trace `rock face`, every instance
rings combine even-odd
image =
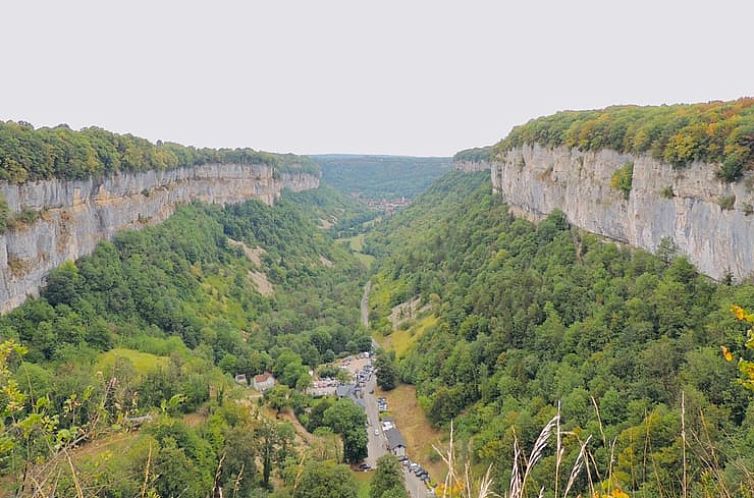
[[[695,264],[701,272],[718,280],[731,273],[738,280],[754,274],[754,198],[751,175],[735,183],[725,183],[716,178],[714,165],[697,163],[681,168],[674,168],[649,156],[636,156],[609,150],[587,152],[561,147],[551,149],[534,145],[511,150],[492,165],[491,176],[494,191],[502,195],[514,213],[536,221],[556,209],[562,210],[572,224],[599,235],[653,252],[668,243]],[[610,186],[613,173],[627,163],[633,163],[632,187],[628,198]]]
[[[464,172],[469,173],[481,171],[487,171],[491,170],[492,163],[488,161],[477,161],[461,160],[457,160],[453,162],[453,164],[455,170]]]
[[[223,205],[255,198],[271,205],[286,188],[296,191],[318,188],[319,176],[301,173],[274,174],[272,168],[266,165],[208,164],[191,168],[133,173],[123,173],[103,178],[92,178],[78,181],[52,180],[16,185],[0,183],[0,190],[13,214],[27,209],[40,213],[37,221],[10,229],[0,236],[0,312],[6,312],[21,304],[28,296],[37,294],[47,273],[62,263],[91,253],[99,242],[108,239],[121,229],[134,229],[162,221],[172,214],[178,205],[196,200]]]

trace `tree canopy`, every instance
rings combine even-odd
[[[53,178],[80,179],[95,175],[109,174],[125,171],[161,170],[209,163],[264,164],[274,167],[278,172],[299,171],[318,173],[318,166],[308,158],[289,154],[274,154],[246,148],[222,149],[198,148],[160,141],[153,143],[145,139],[129,134],[118,134],[96,127],[88,127],[76,132],[65,124],[50,128],[46,127],[36,129],[27,122],[0,121],[0,179],[12,183],[21,183]]]
[[[700,104],[686,104],[655,106],[613,106],[601,110],[565,111],[532,120],[525,124],[515,127],[507,137],[494,146],[493,155],[500,155],[514,147],[537,144],[547,147],[564,146],[587,150],[609,149],[637,154],[645,153],[678,167],[697,161],[719,164],[719,176],[728,181],[735,181],[745,172],[754,168],[754,98],[743,98],[729,102],[716,101]]]
[[[685,258],[661,257],[611,244],[569,226],[563,213],[555,212],[537,225],[511,216],[506,205],[491,192],[488,173],[451,173],[438,181],[411,206],[380,225],[367,237],[366,250],[378,257],[370,314],[377,324],[388,323],[384,334],[406,334],[393,329],[385,319],[395,305],[419,297],[421,308],[436,318],[427,328],[411,328],[410,348],[398,360],[399,378],[416,386],[419,403],[432,423],[445,429],[454,419],[459,447],[468,444],[472,463],[493,466],[493,476],[501,494],[509,481],[514,440],[523,448],[531,448],[543,427],[560,411],[564,431],[584,439],[591,434],[595,459],[604,470],[614,454],[613,482],[629,493],[648,497],[663,496],[683,478],[681,426],[683,410],[687,433],[705,434],[705,448],[714,447],[728,489],[746,488],[752,482],[736,469],[754,467],[754,448],[749,437],[753,411],[752,393],[742,386],[736,366],[721,354],[721,344],[732,357],[751,357],[745,346],[749,324],[739,323],[730,311],[732,303],[750,309],[754,304],[754,285],[728,285],[714,282],[697,272]],[[710,470],[697,443],[687,456],[687,474],[695,494],[711,488],[705,477]],[[553,480],[555,456],[549,449],[532,475],[534,491]],[[573,445],[563,458],[572,462],[580,445]],[[654,460],[655,470],[643,465]]]

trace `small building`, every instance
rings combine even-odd
[[[396,427],[395,422],[393,418],[386,417],[382,419],[381,420],[382,429],[384,432]]]
[[[245,374],[236,374],[234,380],[235,378],[235,382],[244,386],[248,386],[248,382],[247,378]]]
[[[355,384],[343,384],[336,387],[336,394],[338,398],[354,397]]]
[[[252,385],[257,391],[263,392],[271,388],[275,385],[275,379],[271,372],[266,372],[260,375],[256,375],[253,379]]]
[[[396,456],[400,457],[405,456],[406,452],[406,445],[405,441],[400,433],[396,427],[392,427],[384,432],[385,436],[387,440],[387,446],[388,450]]]
[[[355,403],[359,407],[366,411],[366,407],[365,403],[363,399],[363,395],[359,395],[362,391],[353,384],[343,384],[337,386],[336,390],[336,394],[338,398],[343,399],[349,399]]]

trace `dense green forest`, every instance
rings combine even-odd
[[[491,145],[486,147],[473,148],[460,151],[453,156],[453,161],[467,161],[476,162],[487,161],[491,159],[492,149]]]
[[[316,214],[319,218],[320,227],[327,228],[330,234],[338,239],[361,233],[366,229],[365,225],[369,225],[373,220],[379,216],[378,212],[368,206],[363,202],[351,196],[343,194],[330,185],[324,183],[315,191],[302,192],[298,194],[301,199],[305,199],[312,209],[311,213]]]
[[[468,444],[467,459],[482,472],[490,463],[498,493],[508,492],[514,448],[529,450],[561,408],[562,467],[558,475],[554,436],[528,477],[526,496],[554,496],[552,487],[566,488],[571,467],[587,459],[587,469],[576,477],[571,496],[586,492],[593,486],[606,496],[666,497],[671,496],[752,496],[754,460],[754,407],[751,390],[741,380],[732,356],[748,358],[746,325],[731,314],[731,305],[754,306],[754,285],[732,286],[713,282],[667,248],[655,256],[642,251],[625,249],[570,227],[562,213],[554,213],[537,225],[511,216],[505,204],[491,194],[488,173],[463,174],[453,172],[438,181],[410,207],[380,225],[367,238],[367,251],[378,257],[371,315],[377,334],[398,334],[387,320],[390,308],[419,295],[422,302],[418,316],[400,326],[401,334],[412,333],[410,350],[398,357],[397,369],[402,381],[416,385],[420,404],[433,424],[447,428],[453,419],[459,448]],[[428,315],[438,318],[435,326],[415,327]]]
[[[274,208],[255,201],[223,208],[199,204],[184,206],[161,225],[119,234],[113,241],[100,244],[92,255],[62,266],[50,275],[43,293],[0,319],[0,373],[2,424],[0,443],[1,494],[33,494],[36,485],[50,490],[54,482],[59,496],[76,496],[81,488],[87,496],[169,496],[202,497],[218,484],[240,496],[267,496],[276,482],[277,496],[304,496],[296,478],[337,479],[340,486],[357,489],[337,465],[300,467],[302,459],[291,424],[268,417],[254,404],[244,405],[246,390],[233,386],[232,374],[254,375],[270,369],[281,384],[271,392],[270,404],[279,408],[295,401],[297,407],[310,402],[299,392],[311,382],[308,371],[340,355],[370,350],[371,340],[359,323],[358,308],[366,268],[318,222],[325,217],[347,218],[356,208],[334,191],[325,189],[297,194],[286,193]],[[319,453],[303,460],[332,459],[333,434],[343,434],[347,448],[359,452],[363,442],[339,421],[344,408],[335,406],[318,424]],[[141,431],[127,430],[143,423]]]
[[[275,154],[248,149],[215,149],[190,147],[159,140],[156,144],[130,134],[116,134],[94,126],[73,132],[67,125],[37,129],[25,122],[0,121],[0,180],[17,183],[53,178],[78,179],[121,171],[132,171],[159,170],[210,163],[266,164],[275,167],[277,171],[301,170],[312,173],[318,173],[318,166],[308,158],[289,154]]]
[[[735,181],[746,171],[754,169],[754,98],[742,98],[736,101],[654,106],[614,106],[602,110],[584,111],[566,111],[535,119],[513,129],[509,135],[495,146],[493,154],[499,154],[518,146],[537,143],[549,147],[564,145],[585,150],[613,149],[621,152],[646,153],[676,166],[681,167],[693,161],[720,163],[719,176],[728,181]]]
[[[321,167],[325,181],[344,193],[357,193],[368,199],[395,199],[403,197],[412,199],[425,190],[437,179],[452,168],[451,158],[432,158],[393,156],[329,155],[311,156]]]
[[[480,476],[489,465],[495,491],[503,495],[532,461],[537,462],[525,476],[526,490],[512,496],[561,497],[566,487],[575,495],[606,497],[751,497],[754,486],[754,366],[752,362],[754,285],[717,283],[703,276],[668,245],[656,255],[617,246],[573,228],[558,211],[536,225],[513,217],[500,199],[492,195],[488,173],[446,173],[406,209],[369,227],[364,250],[376,260],[370,271],[340,238],[363,230],[373,211],[332,187],[285,195],[273,208],[256,201],[224,207],[196,203],[184,206],[162,224],[120,234],[85,257],[52,271],[40,296],[0,318],[0,491],[21,496],[54,488],[59,496],[180,496],[201,498],[218,485],[240,497],[356,497],[359,486],[345,463],[361,462],[367,451],[364,412],[349,400],[313,399],[303,392],[311,381],[310,370],[337,377],[331,362],[338,357],[371,349],[371,338],[358,319],[362,286],[372,272],[371,322],[376,338],[395,337],[401,351],[377,356],[378,385],[389,390],[399,381],[415,385],[419,404],[431,423],[448,434],[452,421],[458,459]],[[373,474],[370,497],[403,497],[401,467],[387,457]],[[250,376],[272,370],[279,383],[259,400],[232,382],[235,374]],[[388,318],[394,307],[417,298],[416,312],[396,325]],[[552,438],[535,459],[530,453],[544,430]]]

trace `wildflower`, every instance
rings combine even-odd
[[[735,315],[737,319],[741,321],[745,320],[746,316],[746,314],[743,308],[737,305],[732,305],[731,308],[732,313]]]
[[[725,346],[721,346],[722,354],[725,360],[729,362],[733,361],[733,355],[729,349]]]

